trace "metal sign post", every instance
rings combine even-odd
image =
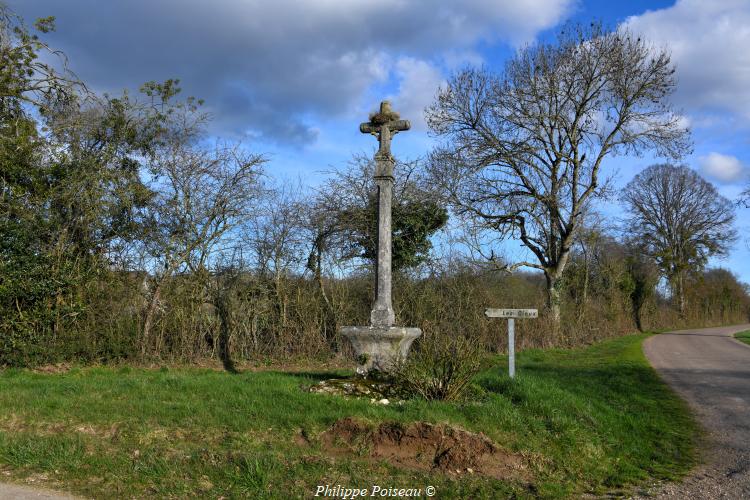
[[[508,318],[508,345],[509,367],[509,377],[515,378],[515,318],[538,318],[538,309],[488,309],[485,310],[485,315],[489,318]]]

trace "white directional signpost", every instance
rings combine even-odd
[[[516,318],[538,318],[538,309],[491,309],[489,308],[485,310],[485,315],[489,318],[504,318],[508,319],[508,345],[509,367],[509,377],[515,378],[515,355],[514,322]]]

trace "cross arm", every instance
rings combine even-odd
[[[360,124],[360,129],[361,133],[368,134],[377,133],[381,130],[379,125],[373,125],[372,123],[366,122]]]
[[[386,127],[392,134],[401,131],[406,131],[410,129],[410,122],[407,120],[395,120],[382,124],[373,124],[372,122],[368,122],[360,124],[360,129],[361,133],[367,134],[380,133],[383,127]]]
[[[393,132],[400,131],[406,131],[410,129],[410,122],[407,120],[398,120],[392,121],[387,123],[388,128]]]

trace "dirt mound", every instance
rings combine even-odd
[[[377,459],[385,459],[401,467],[423,470],[435,470],[450,474],[477,474],[502,479],[528,480],[529,474],[521,456],[502,449],[481,433],[477,434],[446,425],[436,425],[424,422],[405,424],[394,422],[383,423],[376,427],[352,418],[345,418],[337,422],[320,436],[324,451],[337,455],[355,453]]]

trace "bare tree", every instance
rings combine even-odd
[[[736,232],[732,227],[735,217],[733,204],[726,198],[718,194],[716,188],[687,166],[653,165],[634,177],[623,190],[621,199],[629,212],[628,231],[635,240],[639,241],[646,253],[656,259],[662,273],[668,280],[681,315],[685,315],[685,278],[689,272],[702,270],[710,256],[725,254],[736,237]]]
[[[242,235],[243,246],[250,251],[251,257],[255,262],[259,277],[268,279],[273,289],[275,304],[281,328],[286,328],[288,316],[288,278],[295,273],[302,275],[309,237],[304,222],[303,185],[283,181],[270,189],[257,206],[256,213],[245,226]]]
[[[216,144],[208,147],[202,140],[202,127],[207,117],[198,112],[198,102],[188,98],[185,102],[166,109],[163,125],[162,140],[153,153],[150,165],[152,177],[150,186],[155,195],[151,205],[151,230],[144,239],[152,262],[153,283],[144,319],[142,351],[144,355],[150,340],[150,333],[163,285],[175,272],[184,267],[193,271],[205,269],[216,245],[241,222],[248,217],[259,190],[261,169],[266,160],[263,156],[247,152],[238,144]],[[177,93],[175,82],[164,84],[149,84],[145,91],[161,104]]]
[[[582,217],[592,200],[604,194],[607,183],[600,170],[606,157],[652,150],[661,155],[677,158],[690,149],[689,134],[666,100],[675,88],[674,69],[667,50],[657,50],[640,38],[624,30],[611,31],[595,26],[562,30],[555,42],[524,47],[508,63],[502,76],[483,69],[467,69],[453,76],[425,113],[432,132],[445,140],[431,156],[432,177],[448,197],[456,214],[482,230],[491,232],[503,238],[518,237],[535,259],[498,266],[510,272],[523,265],[544,271],[546,279],[550,314],[559,322],[560,282]]]
[[[575,236],[573,253],[579,272],[578,286],[572,286],[571,290],[574,294],[578,307],[578,318],[579,322],[583,319],[588,305],[592,273],[603,248],[610,242],[600,214],[592,211],[587,214],[586,220],[582,221]]]
[[[746,208],[750,208],[750,185],[747,187],[740,193],[738,201],[738,205],[743,206]]]

